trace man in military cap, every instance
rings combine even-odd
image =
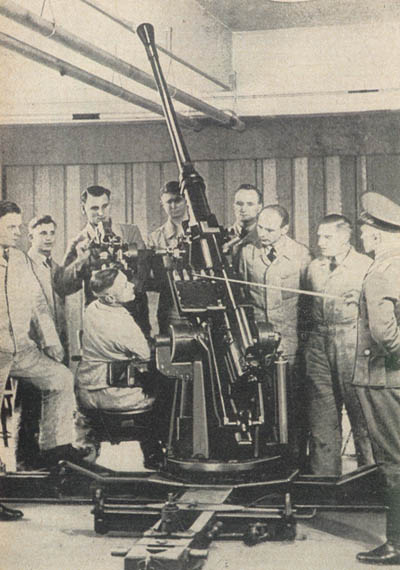
[[[363,281],[358,324],[358,341],[356,363],[353,380],[367,423],[371,438],[375,460],[381,467],[386,483],[385,493],[386,504],[388,508],[386,523],[386,543],[369,552],[362,552],[357,555],[358,560],[365,563],[388,565],[400,565],[400,364],[400,206],[380,194],[369,192],[361,197],[363,211],[359,221],[361,225],[361,238],[366,252],[374,254],[375,258]]]

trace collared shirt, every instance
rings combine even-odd
[[[312,321],[314,325],[356,323],[358,316],[358,302],[347,304],[343,295],[347,292],[353,291],[355,296],[360,294],[364,277],[373,260],[366,255],[356,252],[353,247],[349,247],[348,251],[335,258],[337,266],[332,272],[330,268],[330,259],[322,256],[313,260],[308,268],[306,281],[308,290],[339,297],[338,299],[327,297],[312,297]]]
[[[148,247],[158,249],[175,248],[178,244],[178,238],[183,235],[183,229],[181,224],[175,224],[169,217],[166,222],[161,226],[149,234],[148,241]]]
[[[77,377],[78,387],[93,390],[107,388],[107,363],[117,360],[137,359],[144,360],[149,359],[150,353],[148,344],[139,327],[125,308],[121,306],[109,306],[96,299],[86,309],[83,321],[82,358],[77,371]]]
[[[297,343],[299,303],[299,294],[295,292],[282,290],[279,287],[295,289],[303,289],[307,267],[311,259],[308,249],[302,244],[286,236],[282,236],[280,240],[273,245],[276,251],[276,257],[272,263],[267,257],[267,253],[259,241],[248,244],[241,249],[239,261],[239,273],[241,278],[247,281],[278,287],[277,289],[271,288],[263,288],[251,285],[245,287],[250,301],[255,310],[255,316],[258,321],[269,321],[282,336],[282,345],[287,354],[293,353],[296,349]]]
[[[29,258],[20,250],[10,247],[8,263],[1,254],[0,258],[0,351],[10,353],[18,352],[36,345],[29,335],[32,323],[35,328],[37,335],[38,343],[41,347],[54,346],[61,348],[60,343],[47,302],[36,276],[33,271]]]

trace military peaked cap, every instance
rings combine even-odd
[[[394,202],[381,194],[373,192],[366,192],[361,197],[361,202],[362,210],[358,222],[360,224],[367,224],[385,231],[394,232],[400,232],[400,205]]]

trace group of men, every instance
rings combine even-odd
[[[397,419],[400,403],[400,206],[379,194],[367,193],[362,197],[361,236],[365,252],[373,257],[357,252],[351,244],[352,228],[350,221],[341,214],[330,214],[321,219],[318,229],[318,256],[312,260],[308,248],[288,236],[290,220],[285,208],[277,204],[263,205],[261,192],[252,184],[242,184],[236,191],[234,201],[235,223],[230,229],[224,250],[243,285],[243,295],[253,307],[256,321],[268,321],[282,335],[281,346],[288,361],[289,392],[292,396],[292,453],[301,465],[309,450],[309,469],[314,475],[341,475],[342,409],[346,409],[352,429],[358,465],[378,463],[385,474],[387,487],[387,541],[382,547],[358,556],[361,562],[400,564],[400,425]],[[61,267],[50,259],[57,225],[49,215],[36,218],[28,224],[32,247],[27,256],[16,248],[20,234],[21,212],[16,203],[0,201],[0,277],[2,284],[0,299],[1,322],[0,327],[0,401],[9,374],[29,381],[43,392],[39,445],[44,462],[49,466],[61,458],[80,460],[87,451],[73,446],[77,441],[73,417],[75,402],[72,374],[62,362],[64,357],[62,346],[66,338],[62,307],[63,299],[83,286],[87,305],[83,326],[82,359],[76,374],[78,402],[85,407],[145,409],[153,405],[155,399],[140,387],[112,388],[106,380],[106,362],[130,359],[148,359],[150,331],[145,279],[137,278],[134,287],[117,267],[92,272],[90,266],[90,247],[100,223],[110,220],[110,191],[100,186],[91,186],[82,195],[82,208],[89,223],[69,246]],[[161,249],[177,247],[187,215],[186,204],[176,181],[170,181],[161,188],[161,202],[167,215],[167,222],[149,235],[146,247]],[[178,315],[166,283],[161,283],[158,313],[159,332],[163,334]],[[129,247],[145,248],[138,227],[128,224],[113,224],[113,230]],[[21,514],[3,506],[0,515],[3,520],[18,518]]]

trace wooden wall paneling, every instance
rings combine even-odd
[[[312,156],[394,154],[400,153],[400,112],[372,112],[368,113],[317,117],[294,117],[246,118],[246,130],[242,133],[209,125],[200,132],[185,132],[185,140],[193,158],[197,160],[223,160]],[[102,164],[106,163],[163,162],[173,161],[173,155],[165,123],[156,121],[152,123],[59,125],[5,125],[0,127],[0,142],[4,165],[46,164],[77,164],[81,162]]]
[[[266,159],[262,161],[263,165],[262,188],[260,188],[263,192],[263,201],[264,205],[278,203],[277,185],[276,159]]]
[[[323,158],[308,158],[308,188],[309,210],[309,233],[310,237],[309,242],[313,255],[318,255],[317,240],[317,231],[320,221],[325,214],[325,187],[324,166],[324,162]]]
[[[146,240],[149,233],[155,229],[161,224],[159,191],[161,184],[161,172],[160,165],[156,163],[136,163],[132,165],[132,177],[133,199],[134,210],[133,211],[133,223],[139,226],[143,237]]]
[[[340,156],[329,156],[325,158],[324,170],[325,182],[326,208],[326,214],[336,213],[338,214],[342,213],[342,203],[341,180]]]
[[[233,205],[235,192],[241,184],[256,184],[256,164],[255,160],[226,160],[225,165],[224,179],[225,185],[225,192],[226,208],[225,225],[229,225],[234,222]]]
[[[293,220],[294,236],[296,240],[308,246],[309,244],[309,210],[308,187],[308,159],[305,157],[293,159]]]
[[[348,217],[354,227],[353,236],[355,238],[357,234],[356,222],[357,218],[357,165],[355,156],[344,156],[340,158],[341,182],[341,191],[342,211],[345,216]]]
[[[32,217],[34,216],[35,208],[34,177],[34,170],[32,166],[24,166],[12,167],[6,167],[6,199],[16,202],[22,208],[22,215],[23,225],[21,229],[21,238],[20,243],[22,248],[26,251],[29,247],[29,242],[27,232],[27,225]]]
[[[64,195],[65,171],[63,166],[36,166],[34,170],[35,213],[35,216],[50,214],[57,224],[57,229],[55,246],[53,252],[55,260],[60,262],[63,258],[66,244],[65,242]]]
[[[366,171],[368,191],[380,193],[392,200],[400,205],[400,154],[389,154],[387,155],[372,155],[366,157]]]
[[[226,205],[224,179],[224,161],[196,161],[195,166],[196,169],[205,182],[207,199],[211,210],[216,216],[219,224],[224,226],[226,217]]]
[[[107,188],[111,191],[111,218],[117,222],[127,222],[126,211],[126,203],[127,201],[126,190],[125,164],[106,164],[106,165],[97,165],[97,179],[96,183]]]
[[[276,179],[277,199],[277,203],[286,208],[290,217],[289,233],[292,237],[294,233],[293,220],[293,184],[292,159],[276,159]]]
[[[66,236],[67,242],[73,239],[85,225],[85,219],[81,212],[80,199],[81,192],[89,186],[94,184],[95,178],[94,167],[91,165],[83,165],[81,166],[67,166],[65,170],[65,204]],[[79,350],[78,333],[82,327],[83,293],[80,291],[67,297],[65,305],[66,309],[66,318],[68,325],[68,337],[70,356],[79,354]]]

